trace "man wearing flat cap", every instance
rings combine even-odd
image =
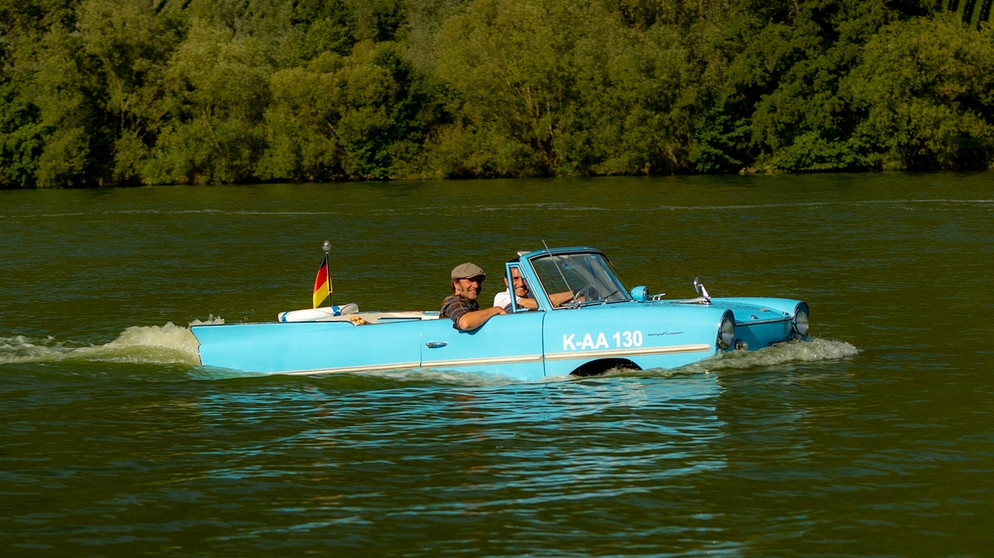
[[[483,325],[487,320],[493,316],[506,313],[503,308],[497,307],[481,309],[477,299],[482,289],[482,285],[486,277],[484,270],[475,264],[468,262],[456,266],[451,273],[452,286],[453,294],[443,300],[439,318],[450,318],[453,322],[453,327],[462,331],[471,331]]]

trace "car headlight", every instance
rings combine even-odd
[[[719,327],[717,338],[717,343],[721,350],[726,350],[734,343],[734,322],[729,314],[723,317]]]
[[[807,304],[802,303],[797,306],[792,322],[793,334],[793,338],[807,339],[809,332],[809,312]]]

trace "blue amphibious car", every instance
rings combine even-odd
[[[356,305],[285,312],[273,323],[193,325],[202,365],[258,373],[307,374],[346,373],[398,369],[424,369],[495,373],[526,381],[564,375],[587,376],[618,369],[676,368],[730,350],[754,350],[808,336],[808,306],[804,301],[775,298],[713,298],[695,281],[699,297],[672,301],[650,293],[646,287],[625,288],[602,251],[584,247],[547,249],[524,253],[504,266],[508,277],[515,267],[524,278],[539,308],[530,312],[516,307],[512,313],[492,317],[480,328],[467,332],[456,330],[449,319],[438,319],[438,311],[410,312],[360,312]],[[549,293],[575,292],[572,299],[554,308]]]

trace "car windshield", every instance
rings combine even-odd
[[[581,305],[610,302],[621,302],[630,300],[630,295],[618,278],[611,264],[601,253],[573,253],[569,254],[549,254],[537,256],[530,260],[547,295],[565,292],[573,292],[577,298],[571,305]]]

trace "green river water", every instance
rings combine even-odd
[[[526,180],[144,188],[76,191],[0,191],[0,549],[4,556],[308,556],[988,556],[994,522],[994,288],[994,174],[981,173]],[[693,296],[692,280],[699,276],[713,296],[777,296],[807,300],[811,307],[812,339],[806,343],[725,356],[684,368],[525,384],[495,375],[412,371],[359,375],[250,377],[199,367],[190,323],[271,321],[283,310],[306,308],[325,238],[331,243],[335,303],[356,302],[362,310],[438,309],[454,265],[471,259],[492,273],[485,294],[497,291],[500,265],[518,250],[587,244],[605,250],[629,287],[642,283],[675,298]]]

